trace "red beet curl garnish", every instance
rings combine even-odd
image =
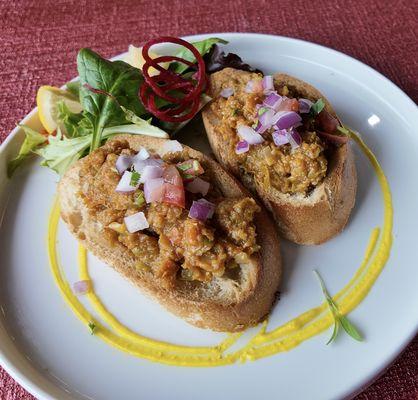
[[[207,83],[206,73],[204,60],[196,48],[191,44],[179,38],[171,37],[161,37],[149,41],[143,46],[142,53],[145,63],[142,70],[144,78],[144,83],[140,86],[139,96],[144,106],[149,112],[162,121],[171,122],[182,122],[190,119],[199,111],[200,97],[201,93],[205,90]],[[183,46],[190,50],[198,63],[193,63],[180,57],[172,56],[161,56],[154,59],[149,56],[149,50],[151,46],[162,43],[171,43]],[[168,69],[163,68],[160,64],[175,61],[186,65],[196,71],[189,79]],[[172,104],[158,109],[156,102],[156,98],[161,98]],[[150,67],[156,69],[159,73],[158,75],[150,76],[149,71]],[[181,96],[172,96],[175,89]]]

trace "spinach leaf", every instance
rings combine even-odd
[[[7,173],[10,178],[14,172],[20,165],[34,150],[47,141],[47,137],[25,125],[18,125],[23,129],[25,134],[25,138],[23,143],[17,156],[12,160],[8,164]]]
[[[122,61],[108,61],[89,49],[83,49],[78,53],[77,62],[78,70],[80,78],[80,100],[83,107],[85,117],[87,117],[93,126],[93,132],[90,152],[100,146],[103,129],[111,126],[125,124],[127,121],[124,113],[119,106],[121,105],[132,111],[139,116],[146,114],[145,108],[143,106],[138,97],[138,90],[143,81],[143,78],[139,70]]]

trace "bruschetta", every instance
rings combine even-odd
[[[343,128],[329,101],[314,87],[296,78],[283,74],[269,76],[227,68],[211,75],[209,95],[215,100],[203,110],[202,115],[208,138],[215,156],[222,166],[232,173],[250,190],[260,198],[273,215],[282,237],[300,244],[320,244],[337,235],[345,226],[355,202],[357,179],[354,158],[349,139],[340,132]]]
[[[72,166],[61,179],[58,189],[62,217],[70,230],[85,247],[170,311],[193,325],[218,331],[236,332],[257,324],[268,315],[275,301],[281,277],[281,263],[278,234],[267,213],[236,180],[217,163],[201,153],[175,141],[136,135],[119,135]]]

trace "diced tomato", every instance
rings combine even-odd
[[[327,112],[328,111],[322,110],[317,117],[316,121],[321,129],[322,130],[327,133],[334,133],[339,125],[339,121]]]
[[[281,102],[279,106],[278,111],[293,111],[298,112],[299,110],[299,103],[297,99],[293,99],[287,98]]]
[[[178,206],[184,208],[185,206],[185,193],[184,188],[170,183],[164,183],[164,191],[163,202],[166,203]]]
[[[164,182],[180,188],[183,189],[183,181],[181,176],[175,165],[170,165],[164,169],[163,176]]]

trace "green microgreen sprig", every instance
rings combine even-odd
[[[338,306],[328,292],[326,288],[323,280],[317,270],[313,270],[318,279],[320,283],[322,291],[327,302],[329,308],[333,316],[334,320],[334,327],[332,335],[326,344],[328,345],[334,341],[338,335],[341,326],[345,332],[354,339],[358,341],[362,341],[363,337],[356,327],[350,322],[346,316],[345,316],[339,311]]]

